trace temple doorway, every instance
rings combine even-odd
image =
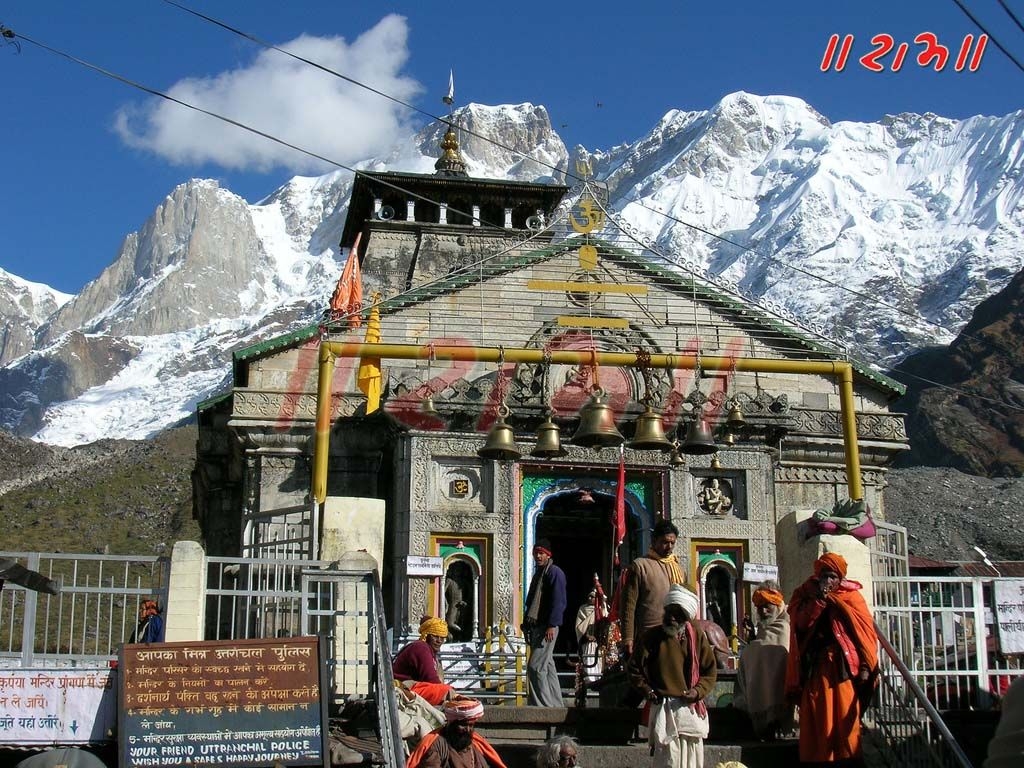
[[[554,561],[566,574],[566,609],[556,646],[557,653],[575,653],[577,644],[574,630],[576,614],[594,587],[594,578],[596,574],[610,600],[618,572],[613,563],[612,538],[612,518],[615,501],[615,496],[585,488],[575,490],[553,495],[544,501],[541,511],[537,517],[534,540],[547,539],[551,542]],[[638,539],[634,530],[638,525],[627,504],[627,536],[620,552],[624,565],[628,563],[629,541]]]
[[[452,641],[463,642],[471,640],[476,634],[477,624],[475,612],[477,602],[477,586],[474,571],[468,563],[461,560],[453,560],[447,567],[444,583],[444,593],[445,619],[449,627],[449,637]]]

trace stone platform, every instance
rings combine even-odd
[[[651,758],[644,728],[640,724],[640,710],[621,708],[549,708],[524,706],[520,707],[490,707],[476,727],[497,750],[509,768],[534,768],[538,746],[555,734],[571,734],[580,744],[580,764],[586,768],[650,768]],[[732,708],[711,709],[710,737],[705,742],[705,765],[712,768],[720,762],[738,760],[750,768],[771,768],[782,765],[795,765],[797,761],[797,743],[791,739],[766,744],[749,738],[744,718]]]

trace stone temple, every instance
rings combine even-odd
[[[466,173],[454,131],[447,132],[435,175],[360,171],[355,180],[341,247],[359,246],[364,309],[235,352],[231,391],[200,405],[194,503],[209,554],[335,559],[338,552],[364,548],[378,560],[391,624],[402,635],[425,614],[448,616],[456,639],[471,641],[498,624],[518,627],[532,571],[531,544],[546,537],[567,577],[570,611],[585,600],[597,577],[609,593],[624,565],[648,550],[653,522],[670,518],[681,530],[676,549],[701,597],[701,613],[733,634],[749,610],[750,592],[759,575],[777,567],[786,594],[806,576],[823,543],[803,540],[798,523],[810,508],[830,508],[857,489],[880,520],[886,465],[907,444],[903,416],[889,409],[903,387],[868,366],[849,362],[838,344],[775,307],[761,305],[695,266],[689,256],[646,241],[606,203],[605,189],[578,167],[577,186],[471,178]],[[620,449],[576,446],[571,440],[597,392],[625,437],[625,529],[620,547],[613,542]],[[381,406],[367,414],[367,397],[358,385],[359,367],[376,361],[354,355],[369,334],[414,355],[380,357]],[[666,440],[652,449],[634,446],[638,420],[648,407],[661,416]],[[478,456],[500,414],[515,433],[501,445],[519,458],[497,460]],[[548,415],[561,430],[562,451],[531,455]],[[870,566],[854,540],[846,545],[852,576],[870,584]],[[336,352],[326,382],[320,354],[327,345]],[[853,373],[845,384],[827,372],[834,363]],[[454,360],[449,348],[481,352]],[[660,432],[648,417],[640,437]],[[323,424],[317,441],[318,384]],[[430,562],[428,575],[409,566]],[[848,449],[854,429],[854,464]]]

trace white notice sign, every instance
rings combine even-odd
[[[1003,654],[1015,654],[1024,653],[1024,579],[996,579],[994,583],[995,615],[998,631],[1000,649]]]
[[[415,556],[409,555],[406,559],[406,576],[437,577],[443,576],[443,558],[439,556]]]
[[[747,582],[761,582],[769,579],[778,580],[778,567],[774,565],[751,563],[744,563],[743,570],[743,580]]]
[[[18,746],[62,744],[80,744],[108,740],[116,727],[116,695],[114,674],[110,669],[79,670],[65,669],[19,669],[0,672],[0,745],[14,745]]]

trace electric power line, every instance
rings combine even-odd
[[[952,0],[970,20],[991,40],[993,44],[1024,73],[1024,66],[1001,44],[969,10],[961,0]]]
[[[12,38],[23,40],[53,54],[148,94],[171,102],[229,124],[287,147],[293,150],[357,175],[363,175],[397,191],[433,205],[441,205],[437,201],[354,168],[320,154],[303,148],[239,121],[179,99],[161,91],[99,66],[25,35],[8,30]],[[944,326],[888,304],[878,299],[859,292],[798,267],[788,264],[769,254],[760,254],[755,248],[741,244],[634,200],[634,203],[663,217],[731,245],[743,251],[762,256],[808,276],[854,294],[868,301],[909,315],[949,332]],[[1024,410],[1012,404],[957,389],[951,389],[968,397],[975,397],[999,403],[1014,410]],[[510,148],[479,134],[481,139],[513,151],[527,159],[533,159],[527,154]],[[386,98],[405,104],[382,92],[359,84]],[[913,374],[907,374],[928,383],[938,384]],[[163,0],[190,12],[194,12],[169,0]],[[992,340],[985,340],[972,336],[967,337],[992,344]],[[538,160],[537,162],[550,168],[555,167]],[[464,215],[471,215],[454,209],[449,209]],[[213,23],[230,28],[213,20],[209,20]],[[338,75],[347,80],[352,80],[346,76]],[[325,69],[314,63],[310,65]],[[443,118],[434,118],[443,122]],[[201,14],[194,14],[205,19]]]
[[[1004,10],[1010,17],[1021,31],[1024,31],[1024,25],[1011,8],[1007,4],[1004,0],[998,0],[1000,4]]]
[[[757,246],[747,246],[706,229],[698,225],[668,214],[641,201],[630,201],[641,208],[731,246],[742,252],[766,259],[778,265],[852,295],[877,306],[883,307],[918,322],[922,322],[951,335],[958,334],[936,321],[885,301],[877,297],[855,289],[785,261],[770,253],[758,251]],[[170,5],[268,49],[274,50],[318,69],[439,122],[450,122],[443,117],[436,115],[342,73],[288,51],[223,21],[194,10],[175,0],[162,0]],[[493,138],[460,126],[460,130],[470,135],[558,173],[563,173],[562,169],[541,159],[507,145]],[[586,181],[566,168],[564,172],[565,178],[577,181]],[[1012,355],[1011,349],[1003,347],[1001,351]]]

